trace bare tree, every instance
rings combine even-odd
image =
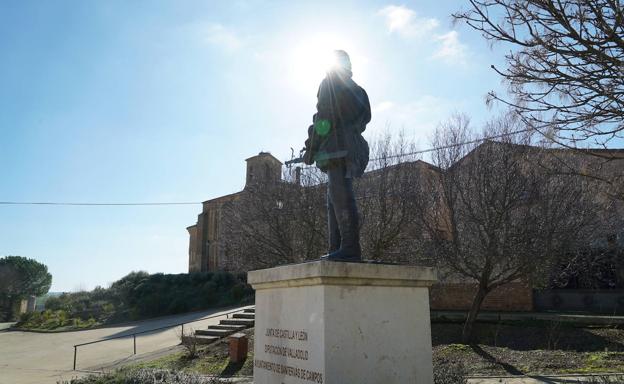
[[[531,145],[531,134],[513,134],[521,130],[517,119],[507,115],[488,123],[481,134],[485,137],[498,136],[500,141],[486,141],[480,144],[470,129],[468,117],[457,115],[441,126],[435,133],[433,163],[441,169],[439,179],[421,185],[419,201],[423,226],[428,230],[432,249],[442,269],[452,275],[477,284],[477,290],[463,330],[463,341],[469,341],[476,317],[487,294],[498,287],[520,279],[528,279],[542,268],[548,269],[550,256],[556,251],[574,246],[576,240],[586,238],[584,232],[592,221],[593,213],[587,191],[587,178],[549,173],[540,165],[544,151]]]
[[[180,338],[180,342],[186,354],[186,358],[190,359],[194,359],[198,356],[199,348],[199,341],[192,328],[190,330],[186,331],[183,330],[178,333],[178,337]]]
[[[402,134],[396,137],[387,134],[372,142],[369,169],[365,176],[356,182],[356,192],[361,220],[361,240],[366,259],[407,263],[422,261],[423,256],[420,247],[422,243],[422,227],[416,218],[415,195],[420,178],[425,177],[431,172],[430,165],[420,160],[414,153],[414,144],[406,141]]]
[[[255,268],[264,268],[318,258],[325,250],[325,238],[326,216],[324,211],[325,201],[323,183],[323,175],[316,169],[308,168],[297,181],[293,175],[286,173],[283,180],[250,185],[243,191],[238,199],[224,206],[223,222],[225,226],[226,260],[235,260],[237,265],[230,265],[229,269],[240,270],[249,270]]]
[[[489,99],[501,101],[510,105],[525,118],[527,123],[543,132],[552,128],[551,137],[559,142],[574,146],[580,141],[604,145],[610,140],[621,136],[624,125],[624,7],[621,1],[613,0],[577,1],[572,0],[469,0],[470,8],[453,15],[457,21],[463,21],[479,32],[491,43],[501,42],[511,45],[512,50],[505,55],[507,69],[491,67],[506,80],[513,97],[510,101],[490,91]]]
[[[301,172],[293,174],[286,171],[283,180],[272,183],[265,183],[248,186],[237,200],[225,204],[222,212],[226,259],[236,264],[227,267],[234,270],[247,270],[317,259],[327,251],[326,177],[316,167],[305,167]],[[413,145],[405,141],[403,137],[393,139],[389,134],[371,143],[371,159],[368,173],[355,181],[355,190],[361,221],[361,240],[364,257],[368,259],[410,263],[422,260],[422,253],[418,251],[422,240],[422,227],[414,215],[418,212],[414,208],[416,187],[421,177],[427,177],[432,171],[429,165],[408,154],[413,152]]]
[[[619,289],[624,288],[624,251],[620,248],[614,247],[607,247],[583,248],[567,254],[560,255],[553,266],[552,275],[549,280],[549,287],[556,288],[589,289]]]

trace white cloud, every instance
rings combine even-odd
[[[384,101],[377,104],[372,107],[372,112],[373,114],[382,112],[392,108],[394,105],[394,103],[390,101]]]
[[[453,30],[446,32],[437,32],[440,24],[437,18],[431,18],[419,17],[415,11],[405,6],[399,5],[388,5],[377,12],[384,17],[386,26],[390,33],[396,33],[405,38],[424,40],[426,38],[434,45],[433,52],[430,56],[430,58],[442,61],[448,64],[466,64],[466,58],[468,50],[467,46],[459,41],[459,35],[457,31]]]
[[[459,35],[455,29],[437,37],[436,38],[441,44],[431,57],[435,59],[439,59],[449,63],[464,64],[466,60],[467,46],[459,41]]]
[[[211,23],[204,26],[202,33],[203,37],[207,43],[220,47],[229,52],[234,52],[241,48],[243,44],[242,40],[232,31],[221,24],[215,23]]]
[[[440,122],[448,118],[454,111],[463,110],[465,106],[463,101],[459,100],[453,100],[430,95],[421,95],[410,101],[404,102],[400,102],[384,101],[374,106],[372,110],[372,120],[366,131],[368,137],[372,137],[389,129],[393,132],[404,131],[408,137],[423,145],[427,146],[431,134]]]
[[[418,17],[417,13],[408,7],[403,6],[389,5],[378,11],[378,14],[384,17],[387,28],[390,33],[397,33],[404,37],[415,38],[420,38],[425,36],[439,26],[439,21],[434,18],[424,18]]]

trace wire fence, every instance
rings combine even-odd
[[[240,308],[226,312],[203,317],[198,319],[168,325],[147,330],[124,335],[109,337],[102,339],[84,343],[74,345],[73,366],[73,370],[76,371],[78,352],[78,348],[84,346],[102,343],[122,339],[133,338],[133,355],[137,355],[137,347],[136,340],[138,335],[151,333],[162,330],[173,329],[177,327],[181,327],[181,337],[184,336],[184,325],[189,324],[225,316],[228,318],[232,314],[242,312],[248,307]]]

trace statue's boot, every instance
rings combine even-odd
[[[336,217],[340,231],[341,244],[339,249],[321,257],[322,260],[337,261],[350,261],[354,262],[361,261],[361,249],[359,239],[359,226],[357,214],[357,211],[349,209],[342,209],[336,212]]]

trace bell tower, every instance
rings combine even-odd
[[[268,152],[261,152],[257,155],[246,159],[247,166],[246,175],[246,187],[257,184],[264,184],[276,182],[281,180],[282,172],[282,163],[276,158]]]

